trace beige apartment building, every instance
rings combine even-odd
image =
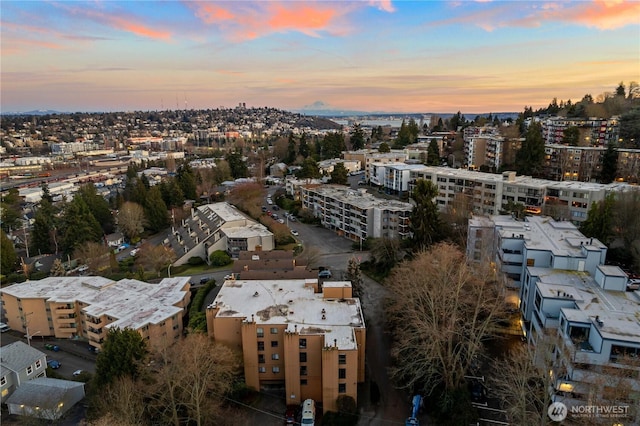
[[[318,278],[308,279],[264,280],[226,280],[214,302],[206,310],[208,334],[214,341],[242,350],[246,385],[255,389],[263,389],[271,387],[285,387],[287,404],[299,404],[306,399],[312,399],[323,406],[323,411],[336,410],[337,396],[348,395],[357,400],[357,385],[365,379],[365,356],[366,328],[359,299],[352,297],[351,282],[341,281],[319,283]]]
[[[110,328],[131,329],[138,331],[147,342],[148,348],[152,350],[169,346],[181,336],[183,329],[183,318],[190,300],[190,288],[189,277],[166,278],[156,285],[132,279],[116,281],[96,276],[75,277],[51,277],[12,285],[1,289],[2,303],[8,324],[12,329],[20,330],[33,337],[85,338],[90,346],[99,350]]]

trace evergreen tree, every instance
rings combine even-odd
[[[351,150],[359,150],[364,148],[365,142],[364,133],[360,125],[361,124],[355,124],[354,128],[350,134]]]
[[[179,207],[184,204],[185,198],[182,189],[178,184],[175,179],[170,178],[158,185],[164,202],[167,207]]]
[[[427,164],[433,166],[438,166],[440,163],[440,153],[439,148],[437,142],[435,138],[432,138],[429,145],[428,149]]]
[[[98,194],[94,185],[90,183],[80,187],[76,195],[82,198],[87,205],[92,214],[101,225],[104,233],[108,234],[112,233],[115,227],[115,222],[108,203],[104,198]]]
[[[380,153],[389,153],[391,150],[389,146],[386,142],[382,142],[379,146],[378,151]]]
[[[52,234],[57,233],[56,226],[58,220],[55,216],[55,211],[51,203],[45,199],[42,199],[34,216],[34,222],[31,234],[31,250],[35,253],[55,253],[55,244],[53,244],[52,237],[57,237]]]
[[[188,164],[184,164],[179,168],[176,176],[177,182],[182,191],[183,195],[188,199],[193,200],[197,200],[197,180],[195,175],[192,169]]]
[[[17,257],[15,249],[13,244],[4,232],[5,231],[0,230],[0,271],[3,275],[7,275],[12,272],[16,270],[17,262]]]
[[[248,176],[248,169],[246,164],[243,158],[241,153],[236,151],[232,153],[227,154],[226,159],[229,165],[231,172],[233,179],[243,178]]]
[[[585,236],[596,238],[605,244],[609,244],[614,234],[613,226],[615,202],[615,195],[610,193],[600,202],[593,203],[589,210],[587,218],[580,226],[580,230]]]
[[[296,142],[293,133],[289,133],[289,134],[287,150],[287,154],[284,162],[290,165],[294,163],[296,159]]]
[[[418,179],[411,196],[415,204],[411,214],[410,224],[412,233],[412,242],[415,250],[422,250],[427,248],[434,244],[443,240],[445,236],[443,231],[444,227],[439,215],[438,207],[434,199],[438,194],[438,189],[430,180]]]
[[[2,225],[2,229],[7,232],[11,229],[15,229],[19,227],[18,219],[21,217],[21,210],[19,192],[17,188],[12,188],[2,195],[2,199],[0,203],[0,221]]]
[[[531,122],[520,150],[517,151],[515,158],[516,171],[521,175],[540,176],[544,162],[545,150],[544,141],[542,137],[542,129],[540,123],[536,122]]]
[[[613,182],[617,176],[617,169],[618,153],[614,143],[609,143],[603,157],[602,163],[603,162],[600,179],[601,183],[605,183],[605,184]]]
[[[318,178],[321,176],[316,161],[311,158],[308,158],[303,161],[302,167],[296,174],[297,177],[301,179],[307,179]]]
[[[145,214],[146,222],[148,229],[155,233],[160,231],[168,227],[170,223],[170,221],[167,207],[162,198],[159,187],[154,186],[149,191],[145,201],[143,204]]]
[[[148,352],[145,342],[141,335],[135,330],[130,329],[110,328],[105,339],[100,352],[96,360],[96,373],[94,377],[97,386],[100,387],[113,383],[117,378],[124,377],[128,377],[134,380],[138,378],[141,372],[142,363]]]
[[[101,241],[103,236],[103,232],[99,222],[95,218],[84,201],[81,196],[76,196],[66,207],[63,213],[62,226],[62,247],[65,253],[71,253],[83,243],[88,241],[95,242]]]
[[[341,156],[342,152],[346,150],[346,147],[343,133],[332,132],[325,135],[322,144],[322,159],[329,158],[338,158]]]
[[[339,163],[334,166],[333,172],[332,170],[331,175],[331,183],[335,184],[344,185],[348,185],[348,173],[346,168],[345,168],[343,163]]]
[[[309,156],[310,152],[310,149],[306,139],[306,135],[307,134],[303,133],[300,139],[299,148],[298,146],[299,151],[299,155],[303,157],[305,159]]]
[[[563,143],[567,145],[574,146],[578,146],[580,133],[578,127],[574,126],[570,126],[563,130]]]

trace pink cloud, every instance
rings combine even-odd
[[[80,16],[110,27],[144,37],[159,40],[170,40],[172,35],[170,31],[156,30],[143,23],[138,19],[124,14],[112,13],[105,13],[100,11],[77,7],[72,7],[62,3],[57,6],[71,14]]]
[[[640,18],[640,2],[620,0],[595,0],[582,2],[562,2],[530,3],[515,2],[505,3],[496,3],[496,6],[486,4],[483,9],[438,22],[434,25],[458,24],[462,23],[475,25],[488,31],[493,31],[498,28],[507,27],[538,27],[547,22],[562,22],[607,30],[619,28],[629,25],[637,25]]]
[[[369,0],[369,4],[372,6],[376,7],[380,10],[391,13],[396,11],[395,7],[393,5],[391,0]]]
[[[229,38],[239,40],[255,39],[274,33],[299,32],[312,37],[320,37],[324,34],[342,35],[351,31],[351,26],[346,19],[347,15],[363,7],[367,7],[367,3],[351,2],[312,2],[271,1],[248,3],[243,2],[227,3],[226,9],[215,3],[205,2],[186,2],[185,5],[193,10],[196,17],[206,24],[215,26]],[[387,10],[393,9],[390,1],[375,1],[376,5]]]

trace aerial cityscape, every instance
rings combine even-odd
[[[1,3],[0,170],[0,406],[3,425],[389,425],[579,425],[640,426],[640,137],[640,3],[633,1],[499,1],[297,1],[43,2],[5,1]]]

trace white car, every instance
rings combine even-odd
[[[130,256],[134,257],[135,256],[136,256],[139,250],[139,249],[136,248],[136,249],[131,250],[130,252]]]
[[[292,235],[297,236],[299,235],[298,231],[292,229],[291,231],[290,231]]]
[[[284,219],[279,219],[277,220],[280,224],[284,224],[285,223]]]
[[[268,198],[270,199],[267,199],[267,204],[272,205],[273,203],[272,199]]]
[[[75,377],[80,376],[83,372],[83,370],[77,370],[73,372],[73,376]]]

